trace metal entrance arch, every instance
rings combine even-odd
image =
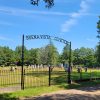
[[[24,36],[23,34],[22,39],[22,66],[21,79],[21,89],[24,90],[24,67],[23,69],[24,65],[24,44],[25,40],[30,40],[34,39],[32,40],[37,39],[49,39],[53,40],[64,43],[64,44],[69,45],[69,61],[68,74],[68,84],[71,84],[71,42],[65,40],[61,38],[48,35],[28,35]],[[50,66],[49,68],[49,87],[50,85],[50,81],[51,77]]]

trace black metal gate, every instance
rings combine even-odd
[[[37,74],[35,75],[39,75],[37,70],[35,74],[32,73],[28,73],[26,72],[25,71],[26,75],[24,75],[24,39],[27,39],[25,40],[38,39],[50,39],[51,40],[52,39],[56,41],[61,42],[67,45],[69,45],[69,60],[68,73],[68,81],[67,79],[68,84],[71,84],[71,42],[69,42],[65,40],[60,38],[47,35],[28,35],[24,38],[24,36],[23,34],[22,41],[22,66],[21,79],[21,89],[24,89],[25,85],[24,81],[25,82],[28,82],[24,80],[28,80],[23,76],[25,76],[27,75],[27,78],[29,74],[31,74],[31,77],[33,77],[33,75]],[[50,87],[51,83],[51,64],[50,66],[46,68],[50,69],[48,70],[49,74],[48,72],[49,76],[49,82],[48,80],[49,84]],[[35,83],[34,80],[33,82]],[[43,71],[42,72],[43,74]]]

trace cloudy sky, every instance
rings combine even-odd
[[[96,44],[97,46],[98,39],[96,38],[97,32],[96,25],[99,18],[98,17],[100,14],[100,0],[55,0],[55,6],[50,9],[45,8],[45,4],[40,0],[40,2],[39,6],[34,6],[30,4],[30,0],[0,0],[0,46],[8,46],[12,49],[15,49],[16,46],[21,45],[22,41],[22,34],[26,35],[43,34],[47,34],[52,36],[56,36],[72,42],[72,49],[83,47],[95,48]],[[29,41],[25,40],[25,45],[28,49],[33,48],[44,46],[49,43],[49,40],[37,40]],[[63,43],[56,42],[53,41],[56,46],[61,53],[61,51],[64,45]]]

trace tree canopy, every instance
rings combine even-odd
[[[78,49],[75,49],[73,52],[73,64],[76,65],[80,65],[91,66],[95,65],[96,61],[95,60],[95,51],[93,49],[89,48],[80,47],[82,48]]]
[[[97,29],[98,34],[97,37],[99,40],[100,43],[100,17],[99,15],[99,19],[97,23],[97,27],[98,31]]]
[[[96,48],[96,56],[98,64],[100,65],[100,17],[99,15],[99,19],[97,23],[97,33],[98,33],[97,37],[99,40],[99,41]]]
[[[65,45],[64,49],[63,47],[62,53],[59,54],[58,50],[57,49],[53,43],[49,44],[43,47],[39,48],[31,48],[29,51],[25,46],[24,49],[24,64],[27,65],[42,65],[40,64],[46,65],[50,65],[50,64],[54,66],[58,65],[59,64],[67,63],[68,65],[69,57],[69,46],[67,45]],[[100,52],[98,52],[98,51],[91,48],[86,48],[82,47],[74,50],[72,50],[72,64],[75,65],[79,65],[91,67],[98,65],[99,59],[96,58],[100,56],[96,56],[100,54],[97,54],[100,53]],[[16,50],[13,50],[8,47],[3,46],[5,47],[0,47],[0,66],[9,66],[14,65],[21,66],[21,61],[22,47],[20,46],[18,46],[14,49]]]

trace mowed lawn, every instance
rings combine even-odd
[[[96,69],[88,69],[88,70],[86,73],[83,68],[82,73],[83,74],[78,73],[77,70],[78,69],[73,69],[72,73],[71,74],[72,84],[70,85],[67,84],[68,73],[62,68],[55,67],[51,73],[51,86],[48,86],[48,77],[49,79],[48,67],[42,68],[38,68],[24,67],[25,70],[23,71],[25,72],[24,75],[25,82],[24,87],[25,85],[25,90],[20,90],[15,92],[9,93],[4,93],[0,94],[0,98],[3,100],[18,100],[18,98],[28,97],[40,95],[44,93],[49,93],[55,91],[66,89],[77,88],[85,86],[97,86],[95,85],[100,84],[100,80],[97,81],[96,78],[100,78],[100,70]],[[3,67],[5,68],[0,68],[0,87],[13,86],[18,86],[16,85],[20,86],[21,84],[21,67],[18,67],[16,70],[12,71],[11,72],[9,67]],[[81,76],[82,79],[93,78],[95,78],[95,80],[86,82],[82,82],[78,83],[74,82],[75,79],[79,80]]]
[[[24,80],[25,85],[24,83],[25,88],[35,87],[48,86],[49,82],[48,84],[49,76],[48,67],[35,68],[29,67],[24,67],[25,71],[24,69],[24,78],[25,82]],[[21,83],[21,67],[16,67],[16,69],[12,71],[10,69],[12,68],[8,67],[2,67],[4,68],[0,68],[0,87],[11,86],[11,85],[15,86],[16,85],[20,85]],[[90,79],[94,78],[97,79],[95,78],[100,78],[100,69],[88,69],[88,70],[86,73],[83,68],[82,73],[78,73],[77,71],[78,70],[74,68],[72,72],[71,73],[71,78],[74,83],[74,80],[86,79]],[[51,73],[51,85],[54,85],[67,84],[68,73],[64,71],[66,70],[62,69],[64,68],[54,67],[53,71]]]

